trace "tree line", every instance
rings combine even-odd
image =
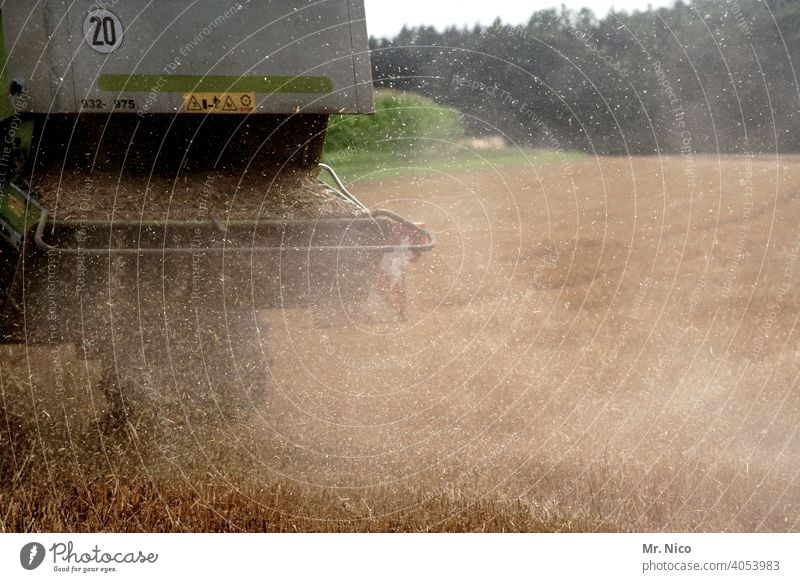
[[[469,135],[501,134],[518,145],[551,147],[607,154],[641,154],[695,152],[742,153],[800,151],[800,87],[795,66],[800,66],[800,4],[795,0],[695,0],[689,4],[678,1],[672,7],[610,14],[600,20],[588,9],[575,12],[564,9],[534,12],[526,25],[512,26],[497,20],[492,25],[440,30],[430,27],[404,28],[394,39],[370,38],[375,86],[421,93],[444,105],[461,110]]]

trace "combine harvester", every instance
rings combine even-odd
[[[319,165],[330,114],[368,114],[374,109],[363,0],[232,2],[193,0],[103,2],[86,0],[47,0],[34,4],[4,2],[1,15],[5,55],[0,84],[10,92],[0,103],[4,140],[0,166],[0,342],[24,349],[32,377],[40,366],[55,368],[55,401],[39,400],[47,416],[64,412],[92,391],[59,386],[64,345],[69,346],[78,362],[97,362],[105,405],[91,398],[94,411],[104,409],[111,418],[126,420],[147,408],[177,422],[203,417],[233,416],[262,405],[269,380],[269,350],[262,310],[328,305],[351,317],[366,317],[362,306],[384,296],[389,318],[401,311],[391,290],[374,288],[379,281],[401,284],[396,268],[434,246],[430,233],[389,211],[370,211],[349,193],[329,167]],[[38,350],[50,354],[50,362],[29,358]],[[330,175],[331,188],[318,179],[321,169]]]

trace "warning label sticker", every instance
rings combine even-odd
[[[184,94],[184,112],[190,113],[211,114],[243,114],[250,113],[254,111],[256,97],[254,92],[242,93],[214,93],[204,92],[202,93],[190,93]]]

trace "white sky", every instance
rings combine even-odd
[[[616,11],[631,11],[646,9],[648,4],[658,7],[672,5],[672,0],[493,0],[365,0],[369,34],[378,37],[392,37],[406,24],[410,26],[431,25],[440,30],[451,24],[471,27],[477,22],[489,26],[498,15],[506,24],[525,24],[534,11],[549,8],[559,8],[563,3],[568,8],[576,11],[585,6],[592,9],[598,17],[604,16],[612,8]]]

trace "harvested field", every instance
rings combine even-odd
[[[272,386],[250,420],[234,425],[210,421],[154,430],[131,423],[120,437],[98,428],[94,445],[66,444],[56,451],[37,437],[36,425],[7,406],[0,445],[8,470],[0,492],[0,528],[13,531],[800,531],[800,365],[796,327],[800,306],[800,234],[799,157],[677,157],[615,158],[358,183],[352,189],[370,208],[386,207],[426,223],[439,242],[408,274],[409,316],[406,322],[377,325],[347,320],[332,328],[316,312],[269,310]],[[0,360],[4,401],[27,398]]]

